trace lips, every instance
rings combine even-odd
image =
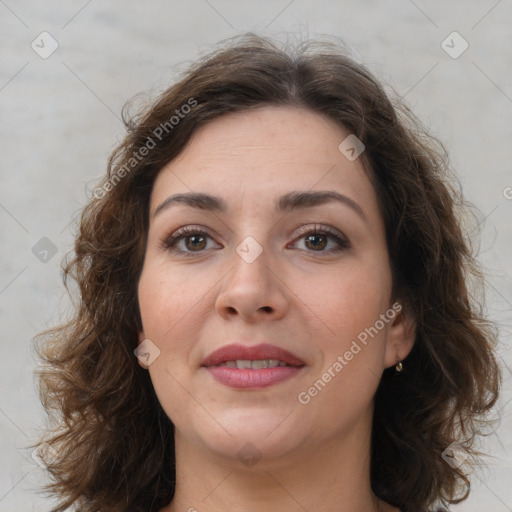
[[[262,344],[254,346],[231,344],[216,350],[212,353],[203,361],[202,366],[206,367],[217,366],[229,362],[266,361],[279,361],[279,366],[283,366],[282,362],[287,366],[299,367],[304,366],[304,362],[292,353],[286,350],[276,346],[268,344]],[[244,363],[242,367],[245,368],[251,367]],[[260,365],[251,365],[253,367]]]
[[[303,361],[287,350],[268,344],[262,344],[255,346],[250,346],[233,344],[225,346],[213,352],[203,361],[202,366],[216,381],[228,387],[240,390],[256,390],[269,387],[288,380],[301,373],[302,369],[305,365]]]

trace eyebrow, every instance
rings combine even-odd
[[[296,210],[311,208],[328,203],[337,202],[349,207],[359,215],[363,220],[367,220],[365,213],[359,204],[355,201],[347,196],[334,191],[292,191],[280,197],[277,202],[275,208],[277,213],[287,213]],[[160,213],[174,205],[180,204],[184,204],[192,208],[221,213],[225,213],[228,209],[227,204],[221,197],[203,193],[195,193],[191,192],[172,195],[163,201],[156,209],[153,216],[155,217]]]

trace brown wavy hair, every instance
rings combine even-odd
[[[398,99],[391,102],[381,85],[366,68],[349,58],[343,46],[330,42],[309,41],[286,46],[252,34],[245,34],[227,42],[199,60],[152,103],[131,116],[123,109],[127,135],[109,158],[107,173],[83,210],[73,252],[63,263],[65,287],[70,277],[77,283],[79,292],[72,317],[66,323],[38,335],[36,347],[46,366],[39,373],[40,397],[51,421],[39,445],[56,450],[48,465],[51,481],[45,490],[60,499],[53,512],[60,512],[73,505],[85,512],[157,511],[172,501],[175,488],[173,424],[160,406],[147,371],[140,367],[134,354],[142,326],[136,290],[143,264],[148,228],[149,199],[154,181],[161,168],[180,153],[193,133],[202,125],[222,115],[271,105],[298,106],[325,115],[359,138],[366,148],[360,159],[377,192],[385,227],[393,277],[393,293],[416,323],[416,341],[399,377],[385,369],[376,393],[371,448],[371,486],[378,498],[404,510],[425,510],[441,500],[456,504],[469,494],[469,478],[461,468],[452,468],[440,455],[453,441],[463,446],[472,460],[478,453],[473,443],[498,395],[500,373],[494,353],[497,336],[495,327],[483,317],[482,302],[471,293],[470,283],[483,284],[460,214],[466,208],[443,145],[427,133],[414,115]]]

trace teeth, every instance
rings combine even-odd
[[[231,368],[246,369],[262,369],[288,366],[285,362],[274,359],[267,359],[263,360],[240,360],[223,362],[217,366],[226,366]]]
[[[269,360],[255,360],[257,361],[252,361],[251,368],[253,369],[257,369],[268,368],[269,366]]]

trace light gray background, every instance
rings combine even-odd
[[[141,91],[157,92],[168,86],[177,73],[217,41],[248,30],[281,37],[284,32],[339,35],[353,50],[353,55],[396,89],[430,129],[446,143],[468,199],[481,210],[482,240],[478,252],[488,271],[487,311],[500,324],[501,340],[500,354],[505,380],[500,404],[502,420],[497,433],[486,440],[483,447],[490,452],[489,464],[476,473],[470,499],[452,511],[512,511],[510,348],[510,333],[512,301],[512,241],[510,223],[512,208],[512,107],[512,4],[510,0],[458,1],[387,0],[382,2],[337,0],[267,0],[258,2],[229,0],[121,1],[76,0],[55,2],[0,0],[0,164],[1,176],[0,199],[0,326],[2,356],[0,360],[0,512],[49,511],[49,501],[36,494],[45,473],[32,461],[28,447],[44,417],[34,390],[32,339],[37,332],[56,323],[69,304],[61,283],[60,261],[72,244],[75,218],[86,199],[85,188],[92,189],[105,170],[107,157],[124,132],[118,116],[125,101]],[[42,59],[30,46],[42,31],[48,31],[60,46],[48,59]],[[470,46],[457,60],[449,56],[440,45],[451,32],[458,31]],[[43,237],[48,237],[59,251],[44,264],[31,249]]]

